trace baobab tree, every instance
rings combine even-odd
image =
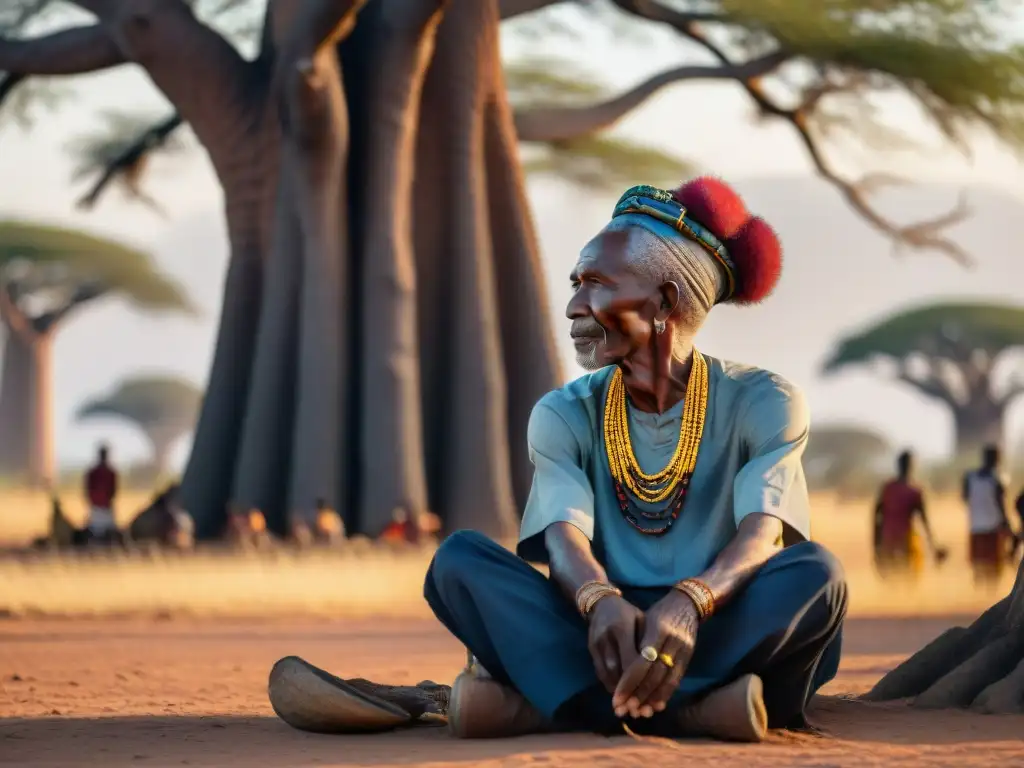
[[[1004,364],[1011,361],[1010,354],[1024,347],[1024,307],[975,302],[971,303],[940,303],[900,312],[840,341],[823,368],[827,374],[866,363],[889,371],[895,380],[940,403],[950,411],[954,427],[954,448],[957,456],[973,455],[986,443],[1002,444],[1005,414],[1014,401],[1024,393],[1024,373]]]
[[[0,378],[0,476],[25,481],[35,485],[54,480],[52,404],[52,347],[57,332],[73,315],[102,298],[117,296],[148,312],[193,312],[185,292],[175,281],[157,271],[146,254],[113,241],[62,228],[24,222],[0,222],[0,323],[5,333]],[[98,339],[97,354],[101,355],[105,345]]]
[[[76,410],[76,419],[80,421],[107,419],[119,420],[131,424],[143,433],[152,450],[152,467],[157,478],[167,474],[170,454],[176,443],[193,430],[201,402],[203,392],[191,382],[173,375],[139,375],[120,382],[111,392],[90,399]]]
[[[243,56],[184,0],[76,0],[94,22],[35,38],[0,41],[0,63],[8,88],[37,76],[79,74],[133,63],[141,66],[175,110],[131,145],[103,176],[131,171],[148,149],[187,123],[207,152],[224,192],[231,252],[216,352],[181,495],[203,537],[219,532],[228,502],[262,508],[274,530],[286,529],[285,510],[308,508],[316,496],[345,511],[349,529],[377,532],[399,508],[414,516],[433,508],[449,528],[472,527],[497,535],[510,530],[531,482],[524,433],[531,406],[560,379],[516,139],[569,149],[610,126],[660,88],[687,79],[737,83],[762,113],[789,124],[821,173],[873,225],[904,246],[937,250],[964,262],[967,256],[943,231],[966,214],[963,205],[932,221],[901,225],[872,206],[868,192],[881,179],[845,180],[827,159],[822,139],[842,124],[866,138],[881,130],[868,108],[877,93],[897,92],[914,100],[951,139],[963,139],[967,127],[981,125],[1012,138],[1019,99],[1017,58],[1003,47],[981,48],[1003,18],[990,4],[936,2],[878,3],[719,0],[691,10],[648,0],[613,0],[610,11],[672,28],[709,62],[671,67],[622,94],[590,105],[553,105],[513,113],[507,98],[498,47],[498,23],[557,3],[540,0],[269,0],[253,58]]]

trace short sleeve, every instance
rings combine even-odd
[[[567,421],[554,406],[543,399],[533,408],[528,426],[529,455],[534,467],[533,481],[523,516],[517,554],[530,562],[547,563],[548,557],[543,534],[550,525],[557,522],[566,522],[576,527],[592,541],[594,533],[594,496],[591,483],[583,468],[583,453],[579,440]]]
[[[741,420],[740,428],[749,459],[739,472],[734,482],[734,515],[737,525],[747,514],[762,513],[777,517],[786,524],[785,541],[803,540],[810,539],[810,506],[802,459],[809,435],[809,413],[804,396],[800,390],[780,377],[770,376],[752,387]]]

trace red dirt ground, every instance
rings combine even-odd
[[[359,765],[367,766],[428,765],[574,767],[676,765],[757,768],[764,766],[1024,766],[1024,717],[978,715],[962,712],[920,712],[898,705],[869,705],[843,699],[837,695],[862,692],[887,670],[958,619],[856,619],[848,621],[841,674],[815,704],[816,722],[830,732],[828,737],[775,733],[766,745],[730,745],[699,741],[663,744],[583,735],[531,737],[495,742],[458,742],[439,728],[421,728],[380,736],[318,736],[293,731],[273,716],[265,692],[268,669],[279,656],[297,654],[340,675],[367,677],[385,682],[412,683],[425,678],[448,682],[463,664],[464,652],[435,622],[367,620],[326,623],[306,619],[240,622],[174,620],[120,621],[9,620],[0,626],[0,765],[39,768],[103,766],[254,768]]]

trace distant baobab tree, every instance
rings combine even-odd
[[[141,310],[152,312],[190,313],[194,311],[183,288],[157,270],[147,254],[115,242],[69,229],[26,222],[0,221],[0,321],[5,335],[0,374],[0,476],[40,484],[55,480],[52,405],[52,348],[56,334],[73,315],[107,297],[122,297]],[[97,340],[93,353],[99,365],[110,340]]]

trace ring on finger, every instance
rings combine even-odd
[[[640,654],[647,662],[656,662],[659,658],[658,650],[651,646],[646,646],[641,649]]]
[[[658,655],[657,659],[669,669],[672,669],[674,666],[674,660],[668,653],[662,653]]]

